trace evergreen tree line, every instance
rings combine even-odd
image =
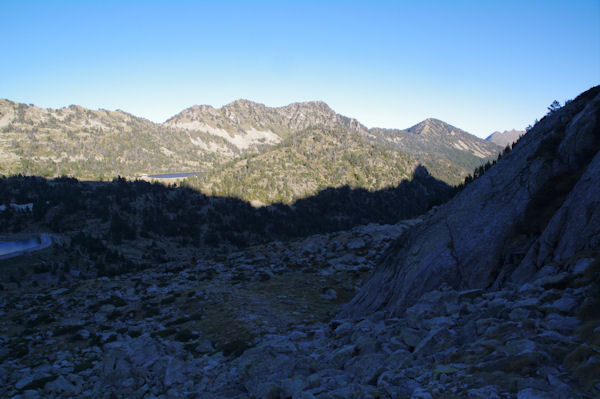
[[[309,234],[331,232],[366,223],[394,223],[402,219],[413,217],[446,200],[452,191],[450,186],[427,175],[403,181],[395,187],[374,191],[346,186],[326,189],[314,196],[299,200],[291,205],[280,203],[258,208],[236,198],[207,196],[187,187],[165,186],[140,180],[130,181],[120,177],[110,182],[80,182],[73,178],[47,179],[21,176],[0,179],[0,204],[19,203],[33,203],[33,209],[30,215],[7,211],[0,215],[7,223],[2,224],[5,231],[17,219],[40,223],[54,232],[76,230],[92,220],[96,220],[105,227],[107,237],[116,242],[144,237],[184,237],[199,245],[203,245],[207,235],[225,235],[224,239],[245,235],[249,243],[266,240],[295,238]]]

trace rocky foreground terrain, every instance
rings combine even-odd
[[[0,397],[39,397],[149,397],[167,395],[171,397],[192,396],[204,397],[207,391],[223,397],[242,395],[265,396],[264,387],[252,387],[247,391],[239,363],[251,347],[259,347],[262,342],[277,342],[286,339],[307,341],[319,329],[326,330],[333,314],[352,297],[387,245],[410,226],[419,223],[417,219],[393,225],[367,225],[345,232],[314,236],[291,242],[274,242],[216,258],[205,259],[188,267],[173,265],[111,278],[105,277],[44,285],[44,275],[34,276],[39,282],[37,287],[22,283],[6,283],[1,293],[1,339]],[[261,372],[256,378],[269,377]]]
[[[599,312],[589,300],[598,288],[599,260],[582,256],[563,271],[551,266],[542,268],[530,282],[493,291],[478,289],[457,291],[446,285],[426,294],[401,317],[392,317],[380,311],[359,319],[332,318],[359,287],[388,245],[408,228],[432,217],[426,217],[388,226],[370,225],[339,233],[313,236],[302,240],[258,246],[217,259],[207,259],[187,268],[163,268],[132,274],[26,288],[7,283],[1,295],[0,397],[26,398],[81,397],[97,398],[210,397],[300,398],[403,397],[548,398],[595,397],[599,391],[598,325],[587,321]]]

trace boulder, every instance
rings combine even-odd
[[[351,240],[346,244],[346,247],[351,250],[356,250],[364,248],[366,245],[365,241],[361,238],[355,238]]]

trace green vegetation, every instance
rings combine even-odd
[[[409,179],[418,164],[416,159],[378,145],[370,144],[361,137],[342,130],[332,130],[315,127],[296,133],[278,145],[261,154],[252,154],[222,165],[204,175],[191,177],[182,182],[186,186],[199,189],[207,195],[236,197],[248,201],[257,201],[263,204],[268,204],[280,202],[289,204],[301,198],[315,194],[326,188],[338,188],[346,185],[352,188],[362,188],[373,191],[395,186],[404,179]]]
[[[406,130],[386,129],[371,129],[369,140],[412,156],[427,168],[434,177],[453,185],[458,185],[469,172],[487,162],[495,159],[502,148],[491,142],[481,140],[461,130],[442,121],[434,119],[428,119]]]
[[[161,173],[202,170],[225,158],[221,155],[202,149],[192,142],[201,140],[231,152],[235,150],[222,138],[201,132],[191,133],[167,127],[118,111],[94,111],[74,106],[53,111],[0,100],[0,113],[15,118],[8,124],[0,127],[0,175],[21,174],[51,177],[69,175],[84,179],[105,180],[120,175],[133,177],[145,173]]]
[[[47,179],[30,177],[17,177],[0,179],[0,204],[33,203],[33,211],[18,211],[8,207],[0,213],[0,233],[8,234],[31,231],[45,231],[61,237],[52,248],[35,255],[41,257],[27,266],[17,261],[2,277],[18,284],[24,273],[47,273],[64,280],[73,276],[113,276],[172,262],[193,262],[205,254],[276,240],[285,240],[314,234],[344,230],[360,224],[375,223],[391,223],[416,216],[449,198],[452,193],[451,187],[430,177],[423,168],[417,168],[412,180],[403,180],[395,186],[372,192],[367,190],[348,186],[326,189],[311,197],[299,200],[290,205],[280,203],[258,208],[238,199],[229,197],[210,197],[186,187],[166,187],[160,184],[143,181],[128,181],[120,177],[112,182],[81,182],[71,178]],[[210,279],[212,275],[208,272],[194,277],[201,280]],[[119,307],[123,303],[105,303]]]
[[[162,125],[120,111],[90,110],[76,106],[54,110],[0,100],[0,113],[4,116],[0,129],[0,175],[20,174],[53,177],[68,175],[91,180],[110,180],[117,176],[135,177],[147,173],[199,172],[208,174],[188,183],[194,187],[200,187],[208,194],[235,196],[264,203],[283,202],[288,203],[326,188],[346,185],[374,190],[395,185],[404,178],[408,178],[417,164],[425,165],[433,176],[450,184],[458,184],[470,170],[495,157],[498,148],[493,144],[476,138],[441,121],[427,120],[407,130],[367,129],[356,121],[337,114],[322,102],[299,103],[275,109],[241,99],[220,109],[195,106],[183,111]]]

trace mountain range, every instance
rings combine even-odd
[[[110,179],[118,175],[132,178],[147,174],[182,172],[199,172],[201,176],[188,182],[192,186],[215,195],[235,194],[241,198],[262,202],[289,201],[309,195],[324,187],[346,185],[375,189],[392,186],[410,175],[418,164],[424,165],[433,176],[450,184],[457,184],[475,168],[495,158],[502,148],[436,119],[428,119],[408,129],[369,129],[354,119],[337,114],[325,103],[317,101],[291,104],[284,107],[271,107],[245,100],[237,100],[219,109],[204,105],[191,107],[160,124],[120,111],[92,110],[77,106],[55,109],[46,109],[0,99],[0,173],[5,175],[18,174],[53,176],[67,175],[87,179]],[[244,193],[238,191],[262,180],[270,192]],[[232,193],[229,182],[236,182],[238,188]]]

